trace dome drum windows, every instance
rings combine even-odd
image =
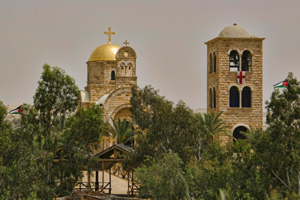
[[[113,71],[115,70],[111,71],[111,80],[115,80],[115,71]]]

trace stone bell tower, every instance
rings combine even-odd
[[[207,113],[215,112],[216,114],[223,111],[221,118],[227,125],[231,127],[231,133],[233,137],[223,136],[219,136],[219,139],[225,142],[232,140],[232,138],[241,139],[245,138],[239,132],[249,130],[250,126],[257,127],[263,127],[263,71],[262,56],[263,40],[266,38],[259,38],[251,35],[242,27],[235,24],[226,27],[220,32],[219,36],[205,43],[207,46]]]

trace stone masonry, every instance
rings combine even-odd
[[[231,127],[231,133],[233,133],[234,129],[239,126],[247,127],[248,131],[250,126],[256,127],[258,128],[263,126],[263,63],[262,65],[263,53],[262,51],[264,38],[250,37],[218,37],[205,43],[207,46],[207,113],[215,112],[216,114],[223,110],[221,118],[227,125]],[[237,84],[237,71],[230,71],[229,64],[229,55],[232,50],[236,50],[241,58],[243,52],[247,50],[251,52],[252,60],[252,64],[249,71],[245,72],[245,84]],[[230,93],[229,93],[231,86],[237,86],[240,96],[240,103],[239,107],[230,107],[229,102]],[[251,107],[241,107],[241,97],[243,88],[247,86],[251,89]],[[215,108],[210,105],[210,91],[215,89],[216,93],[216,104]],[[210,68],[211,66],[211,61],[210,56],[214,54],[216,55],[216,72],[211,72]],[[220,136],[219,139],[225,142],[233,139],[232,137],[226,136]]]

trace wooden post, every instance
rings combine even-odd
[[[109,170],[109,194],[111,194],[111,167]]]
[[[104,188],[104,161],[102,161],[102,188]]]
[[[130,189],[130,185],[129,178],[130,180],[129,170],[127,171],[128,181],[128,189],[127,193],[129,197],[130,192],[129,187]]]
[[[131,182],[132,188],[132,196],[133,194],[133,189],[134,185],[133,176],[133,170],[131,171],[132,175],[131,181],[133,182]]]
[[[98,171],[96,171],[95,176],[95,190],[96,192],[99,188],[99,184],[98,175]]]
[[[88,174],[88,190],[92,189],[91,188],[91,183],[90,185],[91,181],[91,177],[89,171],[87,172]]]

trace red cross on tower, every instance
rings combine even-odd
[[[238,84],[244,84],[245,82],[245,71],[237,71],[237,80]]]

